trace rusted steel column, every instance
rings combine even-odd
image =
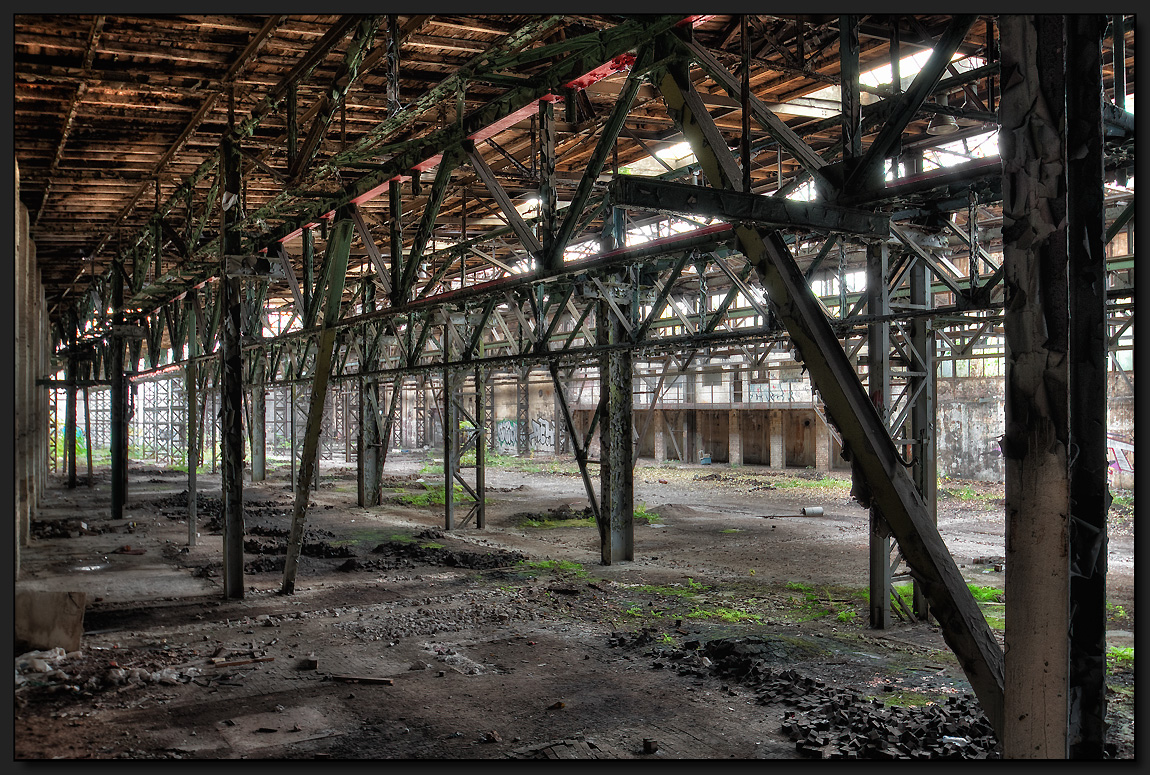
[[[195,359],[198,355],[199,341],[197,330],[196,301],[196,292],[193,288],[186,300],[188,328],[188,355],[185,367],[187,403],[187,426],[188,502],[187,520],[188,524],[188,546],[195,546],[197,541],[198,500],[197,479],[199,460],[199,411],[200,397],[198,393],[198,367]]]
[[[390,277],[390,302],[393,307],[398,307],[406,302],[406,297],[401,286],[404,270],[402,228],[402,206],[401,185],[399,180],[391,180],[389,184],[388,192],[389,212]]]
[[[1126,61],[1125,48],[1125,14],[1114,14],[1111,19],[1111,37],[1114,106],[1122,110],[1126,110]],[[1124,186],[1128,184],[1128,177],[1126,171],[1121,171],[1115,180],[1118,184]]]
[[[916,486],[921,495],[929,517],[937,526],[937,461],[935,411],[936,380],[935,375],[935,335],[932,321],[925,317],[915,317],[909,324],[911,349],[921,360],[913,365],[910,386],[912,405],[910,412],[911,429],[914,436],[912,475]],[[933,295],[930,288],[930,275],[923,261],[916,261],[910,270],[910,300],[912,308],[929,309],[933,307]],[[925,620],[929,613],[929,604],[918,581],[913,584],[913,613],[919,618]]]
[[[566,423],[562,421],[562,406],[560,398],[560,394],[556,391],[553,396],[553,405],[555,421],[555,453],[557,456],[568,452],[570,446],[569,433]],[[490,396],[490,387],[485,387],[485,395]],[[571,373],[568,372],[568,379]]]
[[[31,385],[32,395],[31,401],[32,427],[36,429],[30,441],[32,447],[29,452],[29,464],[33,473],[31,496],[31,504],[34,509],[42,505],[48,474],[48,415],[49,399],[48,392]],[[33,298],[34,316],[37,322],[33,323],[35,334],[30,363],[39,363],[38,373],[46,376],[50,373],[49,332],[48,311],[44,287],[38,271],[34,272]]]
[[[543,248],[540,258],[544,263],[542,269],[546,272],[556,271],[563,265],[563,247],[554,245],[558,226],[557,211],[557,196],[555,176],[556,152],[555,141],[554,108],[550,101],[539,101],[539,152],[540,171],[538,239]]]
[[[380,391],[378,377],[366,376],[358,379],[359,423],[357,438],[357,499],[360,506],[377,506],[382,504],[382,470],[386,455],[386,435],[381,432],[379,416]],[[369,343],[369,335],[367,326],[360,327],[363,357],[359,371],[369,370],[374,367],[373,349]],[[368,277],[363,286],[363,303],[365,311],[376,310],[376,289],[374,280]]]
[[[872,503],[869,515],[869,551],[870,627],[877,629],[888,629],[891,621],[891,534],[878,506]],[[868,332],[867,371],[868,391],[871,399],[884,423],[889,424],[889,406],[891,397],[889,360],[890,346],[890,323],[881,319],[869,324]],[[890,310],[887,286],[889,249],[885,243],[867,244],[867,283],[866,287],[868,315],[885,317]],[[840,273],[840,293],[845,293],[845,278]]]
[[[486,418],[488,383],[486,370],[481,367],[477,367],[474,372],[476,425],[475,452],[476,457],[475,468],[475,486],[477,501],[475,509],[476,527],[480,529],[485,528],[485,482],[487,422]],[[558,422],[556,422],[556,438],[558,438]]]
[[[602,544],[605,533],[603,520],[599,518],[600,506],[587,468],[588,462],[587,449],[601,413],[602,395],[599,409],[592,420],[590,429],[585,434],[581,434],[576,427],[566,397],[566,388],[559,376],[559,369],[556,361],[551,361],[548,365],[559,407],[559,412],[563,422],[569,433],[574,453],[578,464],[590,507],[594,513]]]
[[[267,364],[265,352],[262,348],[253,352],[251,357],[256,359],[251,388],[251,427],[250,431],[251,443],[251,482],[263,482],[266,478],[266,380]],[[256,325],[260,325],[258,315]]]
[[[359,403],[359,432],[357,436],[357,504],[364,507],[381,505],[382,500],[381,465],[380,461],[383,453],[378,421],[379,385],[376,379],[369,377],[361,377],[358,383]]]
[[[530,364],[516,369],[516,455],[522,457],[528,455],[530,451],[529,420],[529,386]]]
[[[281,592],[293,595],[300,552],[302,548],[310,486],[316,471],[320,434],[336,336],[336,328],[341,312],[341,304],[354,225],[354,221],[342,210],[330,231],[325,266],[324,284],[326,288],[322,325],[318,338],[306,429],[295,492],[292,524],[289,537]]]
[[[1005,386],[1005,432],[1001,445],[1005,460],[1006,492],[1005,727],[1002,737],[1005,758],[1063,758],[1067,757],[1069,585],[1069,330],[1064,149],[1064,17],[1057,15],[1007,15],[1000,18],[1002,45],[1000,123],[999,141],[1003,168],[1003,215],[1006,363]]]
[[[68,479],[67,484],[69,489],[76,488],[76,475],[77,415],[76,397],[77,391],[76,383],[78,378],[78,362],[75,352],[70,352],[67,359],[66,375],[67,379],[66,396],[65,437],[65,456]],[[69,326],[68,343],[74,348],[76,339],[74,326],[70,321]]]
[[[92,432],[90,410],[90,399],[89,388],[85,385],[84,392],[84,405],[86,452],[87,474],[87,485],[90,489],[94,486],[93,475],[93,451]]]
[[[859,85],[860,65],[860,42],[858,26],[859,16],[851,14],[845,14],[840,17],[840,43],[841,77],[840,98],[842,109],[842,119],[841,124],[844,158],[853,161],[862,155],[862,117]],[[847,169],[844,177],[848,177],[853,170]]]
[[[1067,233],[1069,249],[1070,361],[1070,439],[1074,454],[1070,464],[1070,657],[1069,756],[1076,759],[1101,759],[1104,754],[1106,703],[1106,629],[1107,515],[1111,500],[1107,478],[1107,403],[1098,398],[1107,394],[1106,279],[1105,275],[1102,122],[1099,95],[1102,91],[1101,42],[1106,17],[1084,14],[1067,16],[1067,149],[1080,149],[1067,155]]]
[[[604,411],[602,427],[600,431],[601,503],[600,511],[601,563],[608,566],[618,560],[634,560],[633,522],[633,471],[632,374],[631,351],[627,349],[610,350],[600,358],[600,378]],[[627,334],[620,321],[611,314],[605,302],[600,302],[597,325],[609,346],[624,342]]]
[[[124,371],[124,341],[117,328],[123,324],[124,275],[122,262],[118,260],[113,265],[112,278],[113,333],[110,340],[111,352],[108,367],[111,384],[110,408],[111,498],[111,516],[112,520],[123,519],[127,493],[128,428],[127,415],[127,394],[128,386]]]
[[[455,527],[454,481],[459,461],[459,418],[454,394],[461,386],[462,381],[448,366],[443,373],[443,400],[444,404],[443,425],[444,465],[444,490],[445,504],[444,508],[445,530],[452,531]]]
[[[223,189],[221,221],[220,295],[222,331],[221,344],[221,472],[223,511],[223,582],[225,599],[244,598],[243,569],[243,545],[244,535],[243,498],[244,442],[243,421],[243,372],[241,342],[242,298],[239,278],[228,276],[227,255],[239,255],[241,242],[240,223],[242,216],[241,193],[241,155],[238,141],[228,133],[221,142],[220,160]]]

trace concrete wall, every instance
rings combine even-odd
[[[1005,430],[1004,407],[1004,382],[1002,378],[959,378],[937,378],[936,420],[938,476],[998,482],[1004,481],[1005,473],[1004,461],[998,444]]]
[[[740,412],[740,434],[742,442],[742,453],[743,463],[747,465],[770,465],[770,428],[769,415],[767,411],[744,410]]]
[[[790,467],[814,468],[816,463],[816,434],[817,426],[822,423],[813,410],[802,409],[786,411],[785,440],[785,466]]]
[[[709,455],[713,464],[729,462],[729,410],[696,410],[696,447],[693,451],[693,462],[699,462],[701,455]]]
[[[1108,381],[1108,404],[1107,431],[1110,465],[1110,486],[1114,489],[1134,489],[1134,384],[1135,378],[1133,372],[1127,372],[1125,376],[1115,373],[1110,374]]]
[[[558,429],[558,424],[563,421],[556,413],[556,400],[553,383],[546,372],[538,373],[534,372],[529,375],[528,394],[529,449],[533,453],[537,452],[555,454]]]
[[[548,372],[535,370],[528,374],[527,397],[528,453],[554,454],[560,423],[564,421],[557,410],[554,386]],[[510,374],[501,374],[496,377],[494,385],[494,411],[493,424],[495,439],[495,449],[499,454],[512,455],[517,454],[518,412],[518,393],[517,380]]]
[[[735,408],[670,408],[663,417],[652,421],[639,445],[640,457],[674,460],[678,458],[670,433],[688,462],[698,463],[700,449],[711,456],[712,463],[812,468],[816,470],[849,470],[849,464],[841,459],[841,448],[816,412],[810,409],[747,408],[745,403]],[[997,482],[1004,481],[1004,463],[998,444],[1004,432],[1003,378],[954,377],[937,379],[937,443],[939,476]],[[1133,489],[1134,401],[1133,374],[1110,376],[1108,430],[1113,488]],[[553,454],[561,416],[556,407],[555,389],[547,373],[537,370],[529,375],[528,401],[529,453]],[[516,454],[517,388],[511,375],[499,374],[493,383],[495,450],[502,454]],[[403,397],[404,447],[414,446],[414,390],[410,383]],[[427,391],[428,441],[433,448],[442,445],[431,389]],[[580,434],[585,432],[593,412],[584,404],[572,407]],[[732,451],[730,433],[732,412],[735,416],[741,450]],[[643,427],[646,410],[643,406],[633,413],[636,433]],[[592,460],[598,457],[598,439],[593,437],[588,451]]]
[[[1005,480],[1005,466],[998,443],[1005,431],[1003,385],[1003,378],[960,378],[939,378],[937,382],[937,448],[939,476],[1000,482]],[[1133,457],[1134,437],[1134,375],[1128,372],[1129,382],[1121,375],[1113,372],[1108,379],[1108,417],[1107,430],[1111,468],[1111,487],[1121,489],[1132,489],[1134,485]]]

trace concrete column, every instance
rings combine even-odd
[[[743,463],[743,450],[740,423],[740,410],[732,409],[729,412],[728,439],[728,461],[730,466],[741,466]],[[737,373],[734,378],[738,379]]]
[[[1068,334],[1069,329],[1064,148],[1065,73],[1063,69],[1065,16],[1020,14],[1000,16],[1003,91],[1000,106],[1000,147],[1003,166],[1003,213],[1006,358],[1005,433],[1002,440],[1006,477],[1006,579],[1003,756],[1007,758],[1062,759],[1067,757],[1069,674],[1069,567],[1070,523],[1068,392],[1069,379]]]
[[[657,414],[653,421],[653,449],[654,458],[656,463],[662,463],[666,461],[666,438],[664,434],[664,418],[661,410],[655,410]]]
[[[825,422],[816,417],[814,421],[815,425],[815,469],[818,471],[827,471],[831,470],[831,436],[828,428]]]
[[[1105,17],[1084,14],[1067,16],[1067,72],[1070,77],[1067,98],[1067,148],[1081,150],[1069,155],[1067,166],[1070,313],[1073,324],[1070,333],[1070,382],[1071,443],[1078,453],[1070,464],[1071,522],[1079,528],[1071,531],[1070,642],[1069,756],[1078,759],[1101,759],[1104,755],[1106,703],[1106,627],[1107,513],[1111,501],[1107,477],[1107,402],[1098,400],[1107,390],[1106,279],[1105,275],[1102,124],[1099,94],[1102,90],[1101,41]]]
[[[785,434],[786,414],[784,410],[767,410],[770,443],[769,458],[769,468],[782,470],[786,468]]]

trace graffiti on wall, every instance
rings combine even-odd
[[[536,417],[531,421],[530,434],[530,441],[532,448],[536,449],[549,448],[553,450],[555,445],[555,431],[553,422],[549,419],[544,417]]]
[[[796,385],[774,386],[768,383],[748,383],[747,402],[755,403],[811,402],[813,398],[810,387],[806,385]]]
[[[518,443],[517,438],[517,420],[496,420],[495,427],[495,444],[498,449],[505,451],[513,451],[517,450]]]
[[[1133,467],[1134,447],[1115,436],[1108,434],[1107,438],[1109,467],[1111,473],[1133,473]]]

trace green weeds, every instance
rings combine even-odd
[[[634,522],[638,523],[655,524],[659,522],[660,517],[657,512],[648,512],[645,504],[639,503],[634,510],[633,515]]]
[[[1003,602],[1003,591],[997,588],[986,586],[980,586],[969,582],[967,585],[976,601],[981,603],[986,602]]]
[[[418,507],[439,506],[445,505],[445,492],[442,486],[437,487],[424,483],[425,492],[419,493],[406,493],[397,499],[406,505]],[[463,489],[461,485],[456,484],[453,489],[453,503],[473,502],[474,498]]]
[[[761,624],[763,619],[760,615],[733,608],[722,607],[710,608],[695,607],[686,614],[686,618],[699,619],[714,619],[729,623],[736,623],[749,622]]]
[[[813,478],[795,477],[784,477],[772,479],[772,483],[776,489],[804,489],[827,490],[850,487],[850,483],[836,477],[819,474]]]
[[[560,519],[538,518],[528,518],[519,523],[522,527],[538,529],[549,529],[573,527],[595,527],[595,520],[593,515],[580,519]]]
[[[833,615],[839,622],[850,623],[858,617],[852,607],[857,600],[868,600],[868,590],[845,589],[825,587],[818,589],[810,585],[797,582],[792,582],[785,585],[783,589],[800,594],[788,596],[784,603],[790,610],[789,615],[798,621],[803,622]]]
[[[587,573],[582,564],[572,561],[549,560],[541,561],[522,561],[518,566],[521,572],[533,577],[548,573],[570,573],[580,578],[586,577]]]
[[[1134,660],[1134,647],[1111,647],[1107,652],[1107,665],[1109,670],[1119,669],[1132,668]]]
[[[1116,622],[1123,622],[1127,619],[1128,615],[1123,606],[1117,605],[1107,601],[1106,606],[1109,619]]]

